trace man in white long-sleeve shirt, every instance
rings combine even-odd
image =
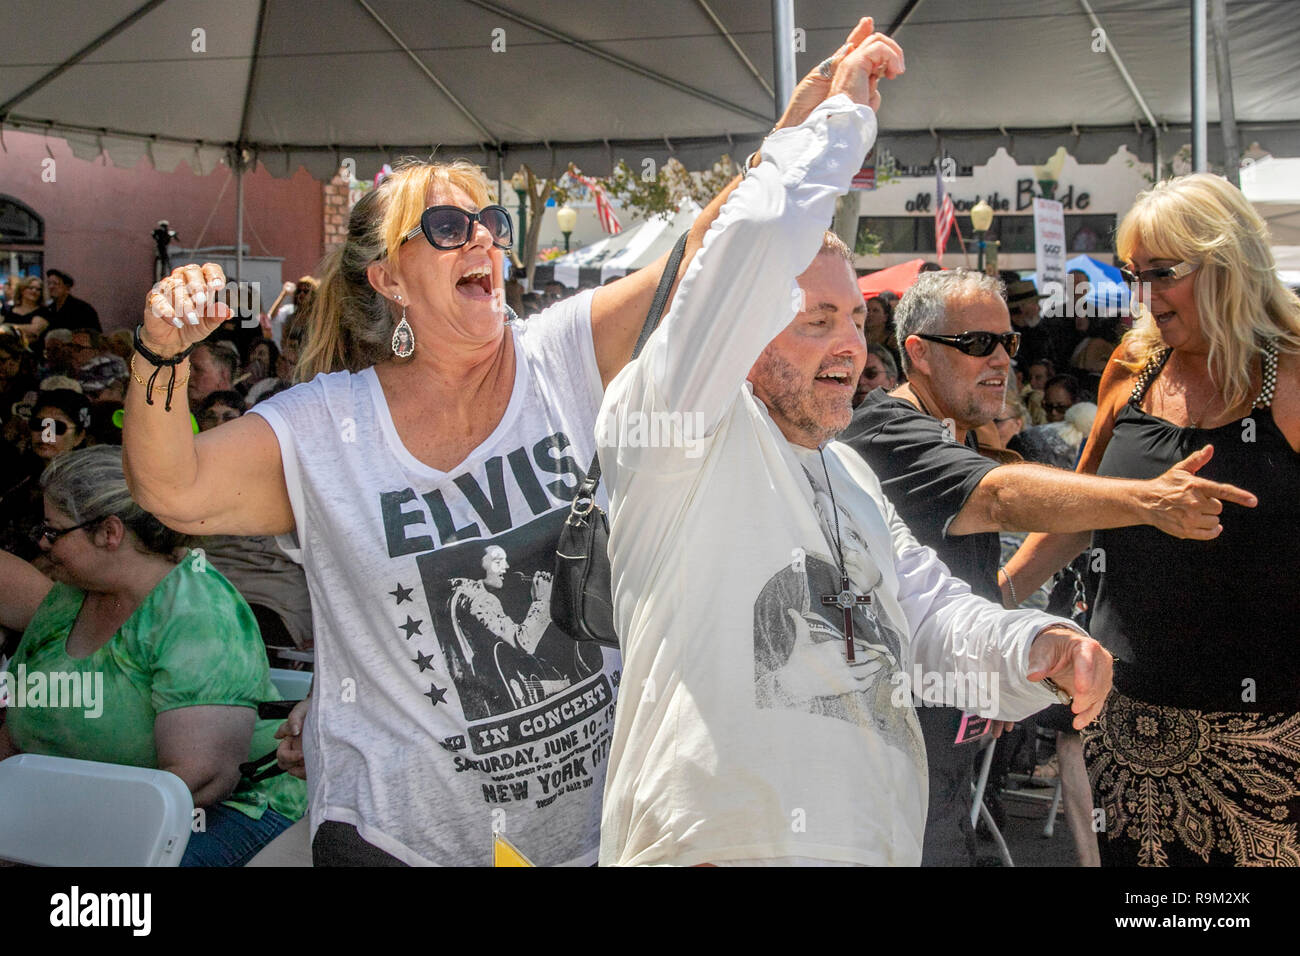
[[[926,802],[925,754],[909,691],[915,669],[953,689],[970,674],[986,674],[994,693],[975,708],[1002,719],[1020,719],[1057,699],[1040,681],[1048,675],[1073,697],[1079,726],[1094,717],[1111,685],[1109,656],[1076,627],[1035,611],[1008,611],[978,597],[911,537],[860,456],[828,440],[850,422],[852,397],[865,360],[862,301],[843,245],[825,238],[824,229],[875,135],[875,80],[902,72],[901,50],[878,34],[859,46],[837,66],[828,97],[803,124],[768,137],[759,164],[731,196],[684,277],[664,324],[607,389],[597,435],[619,437],[600,452],[611,503],[610,553],[624,665],[602,817],[601,864],[811,863],[916,865],[920,861]]]

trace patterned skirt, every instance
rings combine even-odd
[[[1084,753],[1094,799],[1094,820],[1103,866],[1300,866],[1300,714],[1204,711],[1149,704],[1113,691],[1097,720],[1083,732]]]

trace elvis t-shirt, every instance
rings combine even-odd
[[[313,834],[324,819],[355,825],[363,838],[409,864],[466,865],[491,863],[494,832],[501,834],[537,865],[590,864],[596,860],[601,797],[620,666],[617,653],[575,641],[551,622],[548,606],[556,540],[575,487],[594,454],[594,420],[602,390],[592,342],[589,293],[576,296],[525,322],[510,323],[518,366],[511,400],[497,429],[458,466],[442,473],[418,461],[401,443],[376,372],[325,374],[258,404],[254,411],[269,422],[278,438],[312,603],[316,657],[315,687],[304,736]]]

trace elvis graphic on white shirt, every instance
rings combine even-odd
[[[840,572],[827,558],[807,554],[801,562],[785,567],[771,577],[760,592],[754,606],[755,697],[758,707],[795,709],[875,728],[890,745],[923,755],[923,745],[909,709],[892,706],[891,691],[898,683],[896,675],[904,673],[902,634],[869,603],[853,607],[854,662],[848,662],[840,609],[823,606],[821,598],[840,591]]]

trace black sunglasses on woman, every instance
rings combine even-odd
[[[484,207],[477,212],[471,212],[451,205],[438,205],[427,208],[421,215],[420,223],[402,238],[404,243],[423,233],[431,245],[440,250],[452,250],[466,245],[472,236],[475,223],[481,222],[487,229],[495,247],[505,250],[510,248],[513,242],[513,225],[508,211],[500,205],[493,204]]]

